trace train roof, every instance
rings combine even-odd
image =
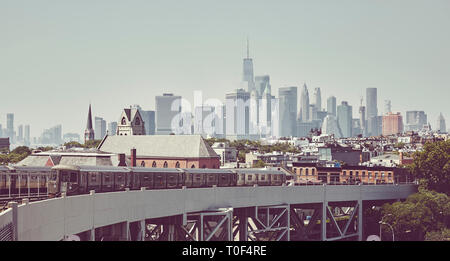
[[[181,170],[185,171],[187,173],[234,173],[231,170],[227,169],[213,169],[195,168],[185,168]]]
[[[138,167],[131,167],[133,168],[129,168],[134,172],[150,172],[167,173],[179,173],[180,171],[179,169],[173,168],[156,168]]]
[[[48,166],[12,166],[13,169],[17,171],[50,171],[52,167]]]
[[[90,166],[82,165],[78,166],[74,165],[57,165],[52,168],[52,169],[57,170],[64,170],[83,171],[87,171],[106,172],[127,172],[130,170],[126,167],[106,166]]]
[[[232,169],[233,172],[241,173],[258,174],[277,174],[282,175],[287,173],[284,172],[279,170],[269,169],[257,169],[253,168],[253,169],[240,168],[238,169]]]

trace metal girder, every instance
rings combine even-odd
[[[329,204],[324,204],[324,209],[323,213],[326,213],[326,217],[321,220],[326,220],[326,218],[330,218],[330,229],[335,229],[338,235],[336,237],[328,238],[329,231],[327,231],[327,225],[323,223],[322,227],[326,230],[323,232],[324,238],[321,240],[329,240],[327,241],[339,240],[357,236],[359,236],[362,228],[359,224],[356,227],[356,232],[349,234],[348,231],[351,224],[356,221],[355,220],[358,216],[358,222],[362,218],[358,213],[361,207],[360,202],[356,201],[352,206],[344,206],[346,207],[339,206],[339,208],[345,215],[340,217],[350,216],[345,223],[343,229],[339,224],[340,221],[342,223],[343,220],[338,221],[328,205]],[[345,207],[348,210],[343,211]]]
[[[259,206],[236,211],[237,215],[237,222],[235,222],[235,229],[233,235],[237,235],[239,232],[239,241],[250,241],[273,240],[279,241],[284,240],[289,241],[290,237],[290,205],[280,205],[278,206]]]

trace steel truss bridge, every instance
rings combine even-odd
[[[40,241],[75,240],[125,240],[204,241],[273,241],[278,240],[289,241],[320,240],[363,240],[363,214],[365,209],[384,203],[404,199],[417,191],[417,185],[413,184],[387,185],[340,185],[253,187],[221,187],[186,189],[148,190],[99,193],[92,192],[86,195],[65,196],[33,202],[25,199],[20,203],[10,202],[8,209],[0,213],[0,240]]]

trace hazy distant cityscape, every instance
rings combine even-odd
[[[179,95],[162,91],[160,95],[155,96],[155,110],[144,110],[139,104],[131,105],[130,110],[139,111],[144,123],[145,135],[172,134],[199,134],[207,138],[247,139],[254,140],[262,138],[297,137],[306,137],[314,130],[319,130],[324,134],[331,134],[336,138],[365,137],[398,134],[405,132],[417,132],[425,130],[443,133],[447,132],[444,114],[441,113],[437,119],[429,119],[425,111],[415,110],[414,105],[404,114],[391,109],[396,97],[383,101],[384,107],[379,109],[378,90],[374,87],[365,88],[365,97],[361,97],[360,104],[349,104],[345,97],[323,96],[320,87],[312,88],[306,83],[301,86],[285,86],[278,88],[278,95],[273,94],[269,75],[254,75],[253,60],[250,55],[249,43],[247,39],[247,56],[243,59],[242,82],[235,90],[229,90],[224,101],[216,100],[214,105],[202,100],[194,102],[194,107]],[[61,124],[50,126],[37,137],[30,137],[30,124],[23,123],[16,125],[13,113],[7,113],[5,124],[0,124],[0,138],[8,138],[12,148],[22,145],[34,147],[45,145],[57,146],[70,141],[83,142],[83,133],[65,133]],[[107,122],[101,115],[94,115],[94,139],[101,140],[107,135],[116,135],[121,124],[116,121]],[[172,120],[179,121],[182,131],[177,131]],[[124,108],[116,108],[118,117]],[[87,108],[80,108],[80,113],[85,114]],[[354,118],[355,113],[360,117]],[[431,127],[431,121],[435,127]],[[337,103],[338,98],[341,102]]]

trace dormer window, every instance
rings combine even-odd
[[[121,121],[122,126],[123,125],[126,125],[126,119],[124,116]]]

